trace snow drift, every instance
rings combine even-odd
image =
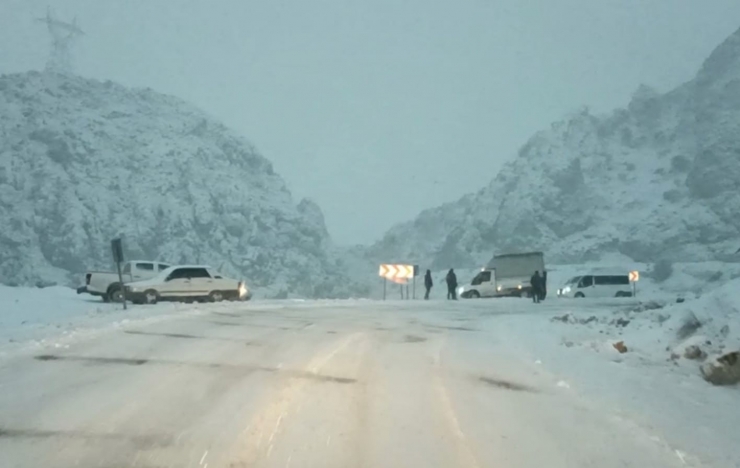
[[[698,376],[701,362],[710,363],[723,356],[740,351],[740,279],[734,279],[700,297],[681,301],[655,298],[619,307],[614,307],[611,314],[572,312],[551,317],[551,322],[558,325],[563,335],[562,344],[568,347],[579,347],[601,353],[614,359],[636,363],[648,362],[652,365],[663,365]],[[629,351],[618,358],[612,347],[622,341]]]

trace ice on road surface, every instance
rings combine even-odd
[[[236,303],[169,308],[136,307],[133,317],[166,312],[155,320],[133,318],[116,326],[69,341],[64,347],[44,346],[17,349],[0,360],[0,467],[491,467],[731,467],[740,463],[735,436],[740,418],[737,389],[714,389],[696,376],[664,366],[620,359],[617,355],[564,346],[551,317],[577,308],[611,314],[613,302],[549,300],[538,306],[524,300],[375,302],[371,301]]]

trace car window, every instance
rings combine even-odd
[[[579,284],[579,287],[589,287],[593,285],[593,276],[584,276],[581,280]]]
[[[491,279],[491,271],[482,271],[472,280],[471,285],[479,285],[485,282],[489,282]]]
[[[167,279],[170,280],[184,278],[186,273],[188,273],[186,271],[187,269],[180,268],[174,270],[169,274]]]
[[[154,269],[154,265],[151,263],[136,263],[136,267],[138,270],[153,271]]]
[[[191,270],[190,268],[191,274],[190,278],[209,278],[211,277],[207,270],[204,268],[192,268]]]
[[[472,284],[473,286],[481,284],[482,280],[482,273],[478,273],[473,279],[471,282],[471,286]]]
[[[188,279],[201,278],[210,278],[209,274],[205,268],[178,268],[171,273],[169,277],[171,279],[184,278]]]
[[[602,275],[593,277],[596,285],[629,285],[629,280],[627,275]]]
[[[630,284],[628,275],[620,275],[619,276],[615,276],[613,277],[614,283],[612,284],[623,285],[628,285]]]
[[[126,263],[123,269],[123,274],[129,274],[131,271],[131,265],[130,263]]]
[[[158,270],[161,271],[165,270],[170,267],[169,265],[165,264],[159,264],[158,266]]]

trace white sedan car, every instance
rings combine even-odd
[[[208,266],[191,265],[181,265],[167,268],[151,279],[128,283],[126,285],[126,297],[136,303],[154,304],[159,301],[184,301],[207,300],[214,302],[219,302],[223,300],[246,300],[251,296],[244,282],[226,278]]]

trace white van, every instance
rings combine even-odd
[[[605,273],[595,273],[571,278],[558,292],[559,297],[579,298],[592,297],[596,298],[617,297],[631,297],[633,294],[631,285],[628,274],[617,273],[613,274]]]
[[[543,252],[529,252],[521,253],[494,255],[486,268],[482,268],[480,272],[476,275],[468,286],[462,286],[458,288],[458,295],[462,298],[503,297],[531,297],[531,288],[530,279],[536,270],[547,280]]]

